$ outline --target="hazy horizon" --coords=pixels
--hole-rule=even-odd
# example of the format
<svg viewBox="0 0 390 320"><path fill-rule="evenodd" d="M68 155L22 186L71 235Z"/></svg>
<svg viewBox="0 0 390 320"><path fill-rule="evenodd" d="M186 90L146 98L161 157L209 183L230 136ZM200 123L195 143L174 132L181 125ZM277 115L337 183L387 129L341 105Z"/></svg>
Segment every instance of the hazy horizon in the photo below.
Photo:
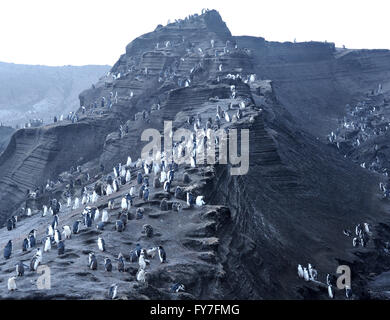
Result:
<svg viewBox="0 0 390 320"><path fill-rule="evenodd" d="M334 42L338 48L344 46L353 49L390 49L390 38L381 36L382 32L387 29L387 10L390 6L385 0L361 1L350 2L331 0L326 2L302 0L292 2L280 0L270 2L266 1L241 1L239 6L220 0L207 1L199 0L193 3L186 3L176 0L161 2L154 1L133 3L123 0L113 0L108 3L101 0L66 1L38 0L34 1L22 0L3 0L0 5L0 20L1 40L0 61L18 64L54 66L113 65L124 52L127 44L140 35L153 31L158 24L166 25L168 20L181 19L190 14L200 13L202 8L217 9L234 36L242 35L262 37L269 41L323 41Z"/></svg>

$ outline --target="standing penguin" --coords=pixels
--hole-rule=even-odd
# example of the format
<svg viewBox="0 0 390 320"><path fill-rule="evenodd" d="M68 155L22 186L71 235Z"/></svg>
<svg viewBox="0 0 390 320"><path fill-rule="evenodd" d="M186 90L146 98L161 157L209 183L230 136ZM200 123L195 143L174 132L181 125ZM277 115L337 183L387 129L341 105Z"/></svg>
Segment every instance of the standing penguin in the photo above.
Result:
<svg viewBox="0 0 390 320"><path fill-rule="evenodd" d="M44 252L47 252L51 250L51 237L49 236L47 236L45 241L44 244Z"/></svg>
<svg viewBox="0 0 390 320"><path fill-rule="evenodd" d="M142 184L143 179L142 174L141 172L138 172L137 177L137 182L138 184Z"/></svg>
<svg viewBox="0 0 390 320"><path fill-rule="evenodd" d="M72 231L74 234L78 234L80 231L81 222L83 221L80 220L76 220L73 225Z"/></svg>
<svg viewBox="0 0 390 320"><path fill-rule="evenodd" d="M69 239L71 238L71 234L72 232L69 226L68 225L64 225L66 226L63 226L63 230L62 234L63 234L65 239Z"/></svg>
<svg viewBox="0 0 390 320"><path fill-rule="evenodd" d="M8 279L8 290L11 291L15 291L17 288L16 283L15 279L16 281L16 277L12 277Z"/></svg>
<svg viewBox="0 0 390 320"><path fill-rule="evenodd" d="M15 269L16 267L16 276L18 277L22 277L24 274L25 267L22 261L20 261L20 262L16 264Z"/></svg>
<svg viewBox="0 0 390 320"><path fill-rule="evenodd" d="M9 259L12 253L12 240L9 240L7 244L4 249L4 257L5 259Z"/></svg>
<svg viewBox="0 0 390 320"><path fill-rule="evenodd" d="M27 238L26 237L23 241L22 247L22 251L24 252L28 250L29 246L29 242Z"/></svg>
<svg viewBox="0 0 390 320"><path fill-rule="evenodd" d="M304 269L303 273L305 281L309 281L310 280L308 271L306 267L304 267Z"/></svg>
<svg viewBox="0 0 390 320"><path fill-rule="evenodd" d="M102 215L102 219L100 220L104 223L108 222L109 216L107 210L103 210Z"/></svg>
<svg viewBox="0 0 390 320"><path fill-rule="evenodd" d="M112 263L110 259L109 258L105 258L104 261L104 265L105 269L107 272L111 272L112 270Z"/></svg>
<svg viewBox="0 0 390 320"><path fill-rule="evenodd" d="M166 253L162 246L160 246L159 245L158 250L160 261L161 263L165 263L166 261Z"/></svg>
<svg viewBox="0 0 390 320"><path fill-rule="evenodd" d="M146 254L143 249L142 251L139 258L139 265L140 269L145 269L146 267L146 263L147 265L148 260L145 259L145 254Z"/></svg>
<svg viewBox="0 0 390 320"><path fill-rule="evenodd" d="M139 270L136 275L136 277L137 281L142 282L146 282L146 273L144 269L139 269Z"/></svg>
<svg viewBox="0 0 390 320"><path fill-rule="evenodd" d="M78 197L76 197L74 203L73 207L71 208L74 210L78 209L80 204L80 201Z"/></svg>
<svg viewBox="0 0 390 320"><path fill-rule="evenodd" d="M204 199L203 201L204 196L198 196L196 199L196 205L199 207L201 207L205 205Z"/></svg>
<svg viewBox="0 0 390 320"><path fill-rule="evenodd" d="M55 229L54 232L54 240L58 246L58 243L62 240L61 235L61 234L58 229Z"/></svg>
<svg viewBox="0 0 390 320"><path fill-rule="evenodd" d="M121 220L117 220L115 226L116 231L121 232L124 230L124 225L122 221Z"/></svg>
<svg viewBox="0 0 390 320"><path fill-rule="evenodd" d="M58 245L57 243L58 255L60 255L64 254L65 248L65 246L64 241L59 241Z"/></svg>
<svg viewBox="0 0 390 320"><path fill-rule="evenodd" d="M91 270L97 270L97 260L94 253L92 251L89 255L89 263L88 265Z"/></svg>
<svg viewBox="0 0 390 320"><path fill-rule="evenodd" d="M135 195L135 188L133 185L130 189L130 192L129 193L131 197L134 197Z"/></svg>
<svg viewBox="0 0 390 320"><path fill-rule="evenodd" d="M97 240L99 250L103 252L105 251L105 242L103 238L102 237L98 237L98 242Z"/></svg>
<svg viewBox="0 0 390 320"><path fill-rule="evenodd" d="M28 244L29 248L31 248L35 247L36 243L36 238L32 233L30 236L29 234L28 240Z"/></svg>
<svg viewBox="0 0 390 320"><path fill-rule="evenodd" d="M334 296L333 290L331 285L328 285L328 295L331 300L332 298L333 300Z"/></svg>
<svg viewBox="0 0 390 320"><path fill-rule="evenodd" d="M121 201L121 209L124 210L128 210L127 201L125 197L123 197Z"/></svg>
<svg viewBox="0 0 390 320"><path fill-rule="evenodd" d="M84 225L88 228L90 228L92 225L92 220L89 214L86 214L84 217Z"/></svg>
<svg viewBox="0 0 390 320"><path fill-rule="evenodd" d="M303 278L304 276L304 274L302 266L299 264L298 265L298 274L299 278Z"/></svg>
<svg viewBox="0 0 390 320"><path fill-rule="evenodd" d="M109 292L109 296L111 300L113 300L117 298L117 288L118 288L117 284L114 284L110 286Z"/></svg>
<svg viewBox="0 0 390 320"><path fill-rule="evenodd" d="M118 258L118 263L117 267L119 272L124 272L125 270L125 261L123 256L122 253L119 253Z"/></svg>

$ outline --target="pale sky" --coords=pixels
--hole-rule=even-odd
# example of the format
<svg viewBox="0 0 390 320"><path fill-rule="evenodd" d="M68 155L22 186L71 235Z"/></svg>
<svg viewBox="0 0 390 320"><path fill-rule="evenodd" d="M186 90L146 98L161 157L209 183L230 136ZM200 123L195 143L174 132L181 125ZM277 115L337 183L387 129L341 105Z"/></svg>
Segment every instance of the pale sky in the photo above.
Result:
<svg viewBox="0 0 390 320"><path fill-rule="evenodd" d="M260 36L270 41L293 41L295 37L298 42L312 40L334 42L339 48L344 44L347 48L390 49L389 23L390 7L389 0L256 0L225 1L217 0L145 0L0 0L0 61L22 64L65 65L105 64L113 65L125 50L126 45L132 40L140 35L154 30L158 24L166 24L168 20L183 18L189 14L200 13L202 8L217 9L233 35L243 35Z"/></svg>

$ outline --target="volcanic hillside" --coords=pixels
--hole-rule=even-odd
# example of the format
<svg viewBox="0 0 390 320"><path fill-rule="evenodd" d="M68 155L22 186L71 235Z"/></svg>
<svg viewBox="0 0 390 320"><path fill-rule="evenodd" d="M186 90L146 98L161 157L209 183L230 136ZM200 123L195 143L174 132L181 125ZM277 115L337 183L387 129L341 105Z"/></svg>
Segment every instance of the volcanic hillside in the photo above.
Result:
<svg viewBox="0 0 390 320"><path fill-rule="evenodd" d="M109 287L116 282L119 297L131 299L161 298L166 299L327 299L326 274L335 274L340 263L351 266L353 299L382 297L388 285L387 275L389 260L387 245L390 229L387 224L388 200L384 199L379 183L387 184L387 148L386 129L365 138L367 148L353 143L360 132L348 135L344 117L354 117L350 109L365 98L380 106L380 121L389 123L388 109L390 51L336 49L332 43L269 43L262 38L233 37L217 11L213 10L162 26L132 41L109 73L91 88L81 93L77 122L63 121L40 128L21 129L14 133L7 148L0 157L0 222L5 224L11 215L18 215L17 227L9 232L5 227L0 231L0 247L4 247L10 239L14 244L11 259L1 259L0 282L1 298L51 298L96 299L106 298ZM173 121L173 128L194 130L193 120L203 128L218 129L217 112L221 112L220 127L228 132L232 129L249 129L249 172L245 175L231 176L231 164L197 165L182 164L178 165L169 193L158 182L161 172L146 173L138 160L145 142L140 141L144 129L153 128L163 133L164 121ZM54 242L51 251L43 253L42 264L50 267L52 289L37 290L35 283L40 274L30 270L16 280L19 289L11 294L6 289L7 279L15 273L14 265L21 260L28 265L37 248L22 251L22 241L32 229L37 229L38 247L42 248L47 226L53 219L49 212L42 218L43 207L55 198L60 201L59 228L73 225L87 206L107 211L110 217L103 230L96 230L97 221L65 241L65 253L58 256ZM150 259L145 282L137 281L138 262L130 262L130 253L138 242L144 249L162 245L167 253L167 262L161 264L157 257ZM133 185L136 196L127 216L129 220L123 232L115 231L114 226L121 212L121 201ZM343 234L344 229L354 230L358 223L368 223L370 227L368 246L352 247L352 237ZM131 178L112 194L107 194L109 177L114 178L113 167L120 164L131 173ZM297 276L297 265L313 264L318 272L318 281L306 282ZM370 170L360 165L362 158L374 161L376 156L366 151L376 144L381 151L381 169ZM138 173L149 177L149 201L139 196ZM204 197L205 206L189 206L186 201L187 192ZM100 192L99 199L72 208L76 200L92 194L94 190ZM115 258L122 252L126 260L126 272L118 273ZM88 253L95 252L98 262L98 270L88 268ZM115 266L111 273L104 271L103 259L109 257ZM168 289L175 283L183 284L186 291L176 294ZM100 235L106 242L106 253L98 252L97 240ZM373 133L376 127L367 108L366 116ZM142 233L145 224L153 227L153 236ZM335 298L345 298L344 291L335 289ZM351 120L360 131L361 118ZM338 147L336 139L342 139L347 149ZM329 140L329 134L338 129L336 138ZM114 200L114 208L108 208L109 200ZM143 208L143 216L136 215L139 208ZM180 203L182 210L174 210ZM67 206L68 195L72 205Z"/></svg>

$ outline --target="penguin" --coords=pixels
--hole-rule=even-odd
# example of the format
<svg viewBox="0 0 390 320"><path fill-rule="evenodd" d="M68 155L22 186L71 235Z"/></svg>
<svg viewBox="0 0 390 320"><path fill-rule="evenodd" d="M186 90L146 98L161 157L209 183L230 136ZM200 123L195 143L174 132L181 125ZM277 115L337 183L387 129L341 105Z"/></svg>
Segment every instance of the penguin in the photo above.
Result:
<svg viewBox="0 0 390 320"><path fill-rule="evenodd" d="M310 279L310 280L314 280L312 281L316 280L318 272L317 274L317 272L311 264L308 264L308 268Z"/></svg>
<svg viewBox="0 0 390 320"><path fill-rule="evenodd" d="M138 261L140 269L144 269L146 268L146 264L147 260L145 258L145 253L142 251L139 258L139 261Z"/></svg>
<svg viewBox="0 0 390 320"><path fill-rule="evenodd" d="M165 171L161 171L160 176L160 183L163 183L161 184L165 183L165 182L167 179L167 175Z"/></svg>
<svg viewBox="0 0 390 320"><path fill-rule="evenodd" d="M117 220L115 224L115 227L116 231L121 232L124 230L124 226L122 221L121 220Z"/></svg>
<svg viewBox="0 0 390 320"><path fill-rule="evenodd" d="M58 246L58 243L62 240L61 235L61 234L58 229L55 229L54 234L54 240Z"/></svg>
<svg viewBox="0 0 390 320"><path fill-rule="evenodd" d="M44 244L44 252L47 252L51 250L51 237L49 236L47 236L45 241Z"/></svg>
<svg viewBox="0 0 390 320"><path fill-rule="evenodd" d="M143 197L144 201L148 201L149 199L149 189L147 188L145 188L143 192Z"/></svg>
<svg viewBox="0 0 390 320"><path fill-rule="evenodd" d="M131 197L134 197L135 195L135 188L133 185L130 189L130 192L129 193Z"/></svg>
<svg viewBox="0 0 390 320"><path fill-rule="evenodd" d="M12 219L8 219L7 222L7 230L10 231L13 229L13 223Z"/></svg>
<svg viewBox="0 0 390 320"><path fill-rule="evenodd" d="M47 236L53 237L54 235L54 230L51 224L49 224L46 230Z"/></svg>
<svg viewBox="0 0 390 320"><path fill-rule="evenodd" d="M17 216L13 216L11 217L12 223L12 228L15 229L16 227L16 225L18 218Z"/></svg>
<svg viewBox="0 0 390 320"><path fill-rule="evenodd" d="M15 265L16 276L19 277L20 277L24 276L25 266L21 260L20 262Z"/></svg>
<svg viewBox="0 0 390 320"><path fill-rule="evenodd" d="M169 181L165 181L164 186L164 191L168 193L170 192L171 183Z"/></svg>
<svg viewBox="0 0 390 320"><path fill-rule="evenodd" d="M173 284L170 289L170 292L175 293L179 293L177 292L183 291L184 293L185 289L185 286L183 284L175 283L177 284Z"/></svg>
<svg viewBox="0 0 390 320"><path fill-rule="evenodd" d="M103 238L102 237L98 237L98 242L97 240L99 250L103 252L105 251L105 242Z"/></svg>
<svg viewBox="0 0 390 320"><path fill-rule="evenodd" d="M345 293L347 299L351 298L352 296L352 289L348 286L346 286L345 289L346 290Z"/></svg>
<svg viewBox="0 0 390 320"><path fill-rule="evenodd" d="M76 220L73 225L72 231L74 234L78 234L80 231L81 222L83 221L80 220Z"/></svg>
<svg viewBox="0 0 390 320"><path fill-rule="evenodd" d="M40 256L34 255L30 263L30 270L35 271L36 271L41 261L41 260Z"/></svg>
<svg viewBox="0 0 390 320"><path fill-rule="evenodd" d="M110 184L108 184L106 190L106 195L109 196L113 193L113 190Z"/></svg>
<svg viewBox="0 0 390 320"><path fill-rule="evenodd" d="M194 198L192 194L193 193L187 192L187 205L191 207L192 206L194 201L193 201L194 199L192 198Z"/></svg>
<svg viewBox="0 0 390 320"><path fill-rule="evenodd" d="M107 272L111 272L112 270L112 263L110 259L109 258L105 258L104 261L104 265L105 269Z"/></svg>
<svg viewBox="0 0 390 320"><path fill-rule="evenodd" d="M92 252L90 253L89 254L89 260L88 267L92 270L97 270L97 260L94 253Z"/></svg>
<svg viewBox="0 0 390 320"><path fill-rule="evenodd" d="M143 219L143 215L144 209L142 208L137 208L136 213L136 219L138 220Z"/></svg>
<svg viewBox="0 0 390 320"><path fill-rule="evenodd" d="M91 215L86 214L88 215L85 215L84 220L84 225L88 228L90 228L92 225L92 220L90 216Z"/></svg>
<svg viewBox="0 0 390 320"><path fill-rule="evenodd" d="M59 223L59 219L57 214L56 213L53 217L53 219L52 226L53 230L57 228Z"/></svg>
<svg viewBox="0 0 390 320"><path fill-rule="evenodd" d="M139 269L136 275L136 277L137 281L142 282L146 282L146 274L147 274L144 269Z"/></svg>
<svg viewBox="0 0 390 320"><path fill-rule="evenodd" d="M27 211L27 215L29 218L32 214L32 212L30 208L28 208Z"/></svg>
<svg viewBox="0 0 390 320"><path fill-rule="evenodd" d="M129 254L130 260L131 263L138 261L138 257L136 252L137 251L133 250L131 251L130 252L130 256Z"/></svg>
<svg viewBox="0 0 390 320"><path fill-rule="evenodd" d="M137 182L138 184L142 184L143 178L141 172L138 172L137 177Z"/></svg>
<svg viewBox="0 0 390 320"><path fill-rule="evenodd" d="M58 253L58 255L60 255L64 254L65 248L65 246L64 241L59 241L57 245Z"/></svg>
<svg viewBox="0 0 390 320"><path fill-rule="evenodd" d="M303 273L304 279L305 281L309 281L310 280L308 271L306 267L304 267L304 269Z"/></svg>
<svg viewBox="0 0 390 320"><path fill-rule="evenodd" d="M103 210L102 215L102 219L100 220L104 223L108 222L109 216L108 212L106 211L108 210Z"/></svg>
<svg viewBox="0 0 390 320"><path fill-rule="evenodd" d="M302 266L299 264L298 265L298 274L299 278L303 278L304 276L304 274Z"/></svg>
<svg viewBox="0 0 390 320"><path fill-rule="evenodd" d="M36 243L36 238L32 233L30 236L29 234L28 241L28 247L31 248L35 247Z"/></svg>
<svg viewBox="0 0 390 320"><path fill-rule="evenodd" d="M127 170L126 173L125 179L126 183L129 183L131 180L131 175L130 170Z"/></svg>
<svg viewBox="0 0 390 320"><path fill-rule="evenodd" d="M68 208L71 207L71 203L72 201L71 197L68 197L67 200L67 206Z"/></svg>
<svg viewBox="0 0 390 320"><path fill-rule="evenodd" d="M43 209L42 217L45 217L47 213L48 209L46 205L45 206L44 204Z"/></svg>
<svg viewBox="0 0 390 320"><path fill-rule="evenodd" d="M331 285L328 285L328 295L331 300L332 298L333 300L334 296L333 290Z"/></svg>
<svg viewBox="0 0 390 320"><path fill-rule="evenodd" d="M137 243L136 246L135 251L137 255L138 259L140 257L142 249L139 243Z"/></svg>
<svg viewBox="0 0 390 320"><path fill-rule="evenodd" d="M93 191L91 202L93 203L97 202L99 197L97 193L95 192L97 191Z"/></svg>
<svg viewBox="0 0 390 320"><path fill-rule="evenodd" d="M117 267L119 272L124 272L125 270L125 261L123 256L122 253L119 253L118 258L118 263Z"/></svg>
<svg viewBox="0 0 390 320"><path fill-rule="evenodd" d="M15 291L17 288L16 283L15 279L16 281L16 277L12 277L8 279L8 291Z"/></svg>
<svg viewBox="0 0 390 320"><path fill-rule="evenodd" d="M117 288L118 288L117 284L114 284L110 286L109 292L109 296L111 300L115 300L117 297Z"/></svg>
<svg viewBox="0 0 390 320"><path fill-rule="evenodd" d="M364 229L366 233L370 233L369 226L369 224L368 223L364 223Z"/></svg>
<svg viewBox="0 0 390 320"><path fill-rule="evenodd" d="M119 220L121 220L124 226L125 227L126 227L128 220L128 213L125 211L123 211L120 215Z"/></svg>
<svg viewBox="0 0 390 320"><path fill-rule="evenodd" d="M127 203L127 201L125 197L123 197L121 201L121 209L124 210L128 210Z"/></svg>
<svg viewBox="0 0 390 320"><path fill-rule="evenodd" d="M158 250L160 261L161 263L165 263L166 261L166 253L162 246L160 246L159 245Z"/></svg>
<svg viewBox="0 0 390 320"><path fill-rule="evenodd" d="M130 167L132 164L132 160L130 156L128 156L126 164L127 167Z"/></svg>
<svg viewBox="0 0 390 320"><path fill-rule="evenodd" d="M356 237L354 238L353 239L353 247L357 247L358 245L358 238Z"/></svg>
<svg viewBox="0 0 390 320"><path fill-rule="evenodd" d="M11 257L12 251L12 240L9 240L4 249L4 257L5 259L9 259Z"/></svg>
<svg viewBox="0 0 390 320"><path fill-rule="evenodd" d="M204 196L198 196L196 199L196 205L199 207L201 207L205 205L204 199L203 201Z"/></svg>
<svg viewBox="0 0 390 320"><path fill-rule="evenodd" d="M73 209L74 210L78 209L79 207L79 201L80 203L79 198L76 197L74 202Z"/></svg>
<svg viewBox="0 0 390 320"><path fill-rule="evenodd" d="M71 229L68 225L64 225L66 226L63 226L63 230L62 234L63 234L65 239L71 239L71 233L72 233Z"/></svg>
<svg viewBox="0 0 390 320"><path fill-rule="evenodd" d="M27 238L26 237L23 241L22 247L22 251L24 252L28 250L29 246L29 242Z"/></svg>

